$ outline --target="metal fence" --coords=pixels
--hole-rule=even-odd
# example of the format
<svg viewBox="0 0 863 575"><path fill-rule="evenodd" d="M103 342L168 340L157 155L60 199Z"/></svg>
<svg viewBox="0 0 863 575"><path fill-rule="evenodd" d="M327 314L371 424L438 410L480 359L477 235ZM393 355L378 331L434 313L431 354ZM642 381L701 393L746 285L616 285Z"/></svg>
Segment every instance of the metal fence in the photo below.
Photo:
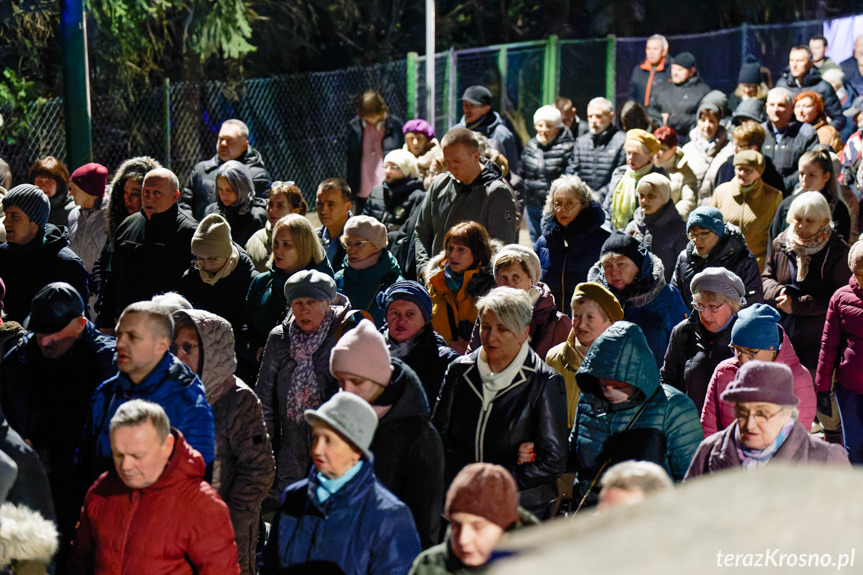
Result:
<svg viewBox="0 0 863 575"><path fill-rule="evenodd" d="M352 99L367 89L380 90L395 117L406 119L407 110L415 110L416 117L426 117L425 56L378 66L248 80L237 94L219 82L176 83L167 90L170 105L165 107L166 90L156 89L125 98L93 96L93 159L113 170L128 157L148 154L167 164L184 180L195 163L214 155L219 125L228 118L238 118L250 125L250 142L261 154L273 179L293 179L311 201L317 182L346 172L344 129L355 113ZM645 38L618 38L558 41L554 36L548 40L441 53L435 55L435 130L439 137L462 116L458 98L468 85L483 84L494 93L496 108L523 139L534 135L532 116L536 109L559 95L571 98L583 117L588 100L601 95L621 103L627 95L631 70L643 60ZM695 54L700 72L709 86L727 92L733 91L743 54L752 53L772 71L774 82L787 64L788 49L822 30L823 21L770 26L747 26L705 34L669 37L671 54L686 50ZM23 181L31 161L47 154L66 159L63 100L55 99L32 109L29 135L14 144L0 139L0 155L10 163L15 183ZM165 126L170 125L170 138L165 138Z"/></svg>

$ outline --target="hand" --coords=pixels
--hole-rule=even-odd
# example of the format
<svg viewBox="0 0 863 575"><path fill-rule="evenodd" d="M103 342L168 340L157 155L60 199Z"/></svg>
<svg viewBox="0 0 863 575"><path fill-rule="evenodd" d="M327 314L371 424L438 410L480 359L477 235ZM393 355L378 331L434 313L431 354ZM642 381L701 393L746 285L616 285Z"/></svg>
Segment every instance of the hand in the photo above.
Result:
<svg viewBox="0 0 863 575"><path fill-rule="evenodd" d="M792 307L791 298L785 292L784 287L779 296L776 297L777 308L787 314L792 314Z"/></svg>
<svg viewBox="0 0 863 575"><path fill-rule="evenodd" d="M833 413L832 410L832 403L831 394L828 390L828 392L817 392L816 397L817 411L828 417L831 417Z"/></svg>
<svg viewBox="0 0 863 575"><path fill-rule="evenodd" d="M521 444L518 449L518 465L535 461L534 442L527 442Z"/></svg>
<svg viewBox="0 0 863 575"><path fill-rule="evenodd" d="M468 341L459 338L454 340L450 343L450 347L454 350L461 355L464 355L467 349Z"/></svg>

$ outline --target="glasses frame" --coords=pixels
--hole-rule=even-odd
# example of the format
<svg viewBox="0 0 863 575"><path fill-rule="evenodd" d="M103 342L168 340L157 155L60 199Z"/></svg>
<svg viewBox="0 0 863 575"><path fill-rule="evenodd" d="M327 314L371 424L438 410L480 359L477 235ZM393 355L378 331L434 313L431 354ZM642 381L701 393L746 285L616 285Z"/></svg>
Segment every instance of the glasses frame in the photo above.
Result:
<svg viewBox="0 0 863 575"><path fill-rule="evenodd" d="M200 344L189 344L191 343L177 344L172 342L170 348L171 354L177 355L177 352L181 349L183 350L184 354L188 355L192 353L193 350L200 347Z"/></svg>

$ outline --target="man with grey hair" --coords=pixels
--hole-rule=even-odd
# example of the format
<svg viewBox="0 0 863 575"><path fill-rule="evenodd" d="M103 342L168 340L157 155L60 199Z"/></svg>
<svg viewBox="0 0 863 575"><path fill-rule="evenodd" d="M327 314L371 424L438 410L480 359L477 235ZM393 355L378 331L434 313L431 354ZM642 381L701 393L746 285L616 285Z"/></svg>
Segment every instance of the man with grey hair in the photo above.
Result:
<svg viewBox="0 0 863 575"><path fill-rule="evenodd" d="M575 172L595 193L597 201L602 202L608 192L608 185L614 170L625 163L626 155L624 148L625 133L613 125L614 111L613 104L606 98L598 97L589 101L587 109L588 133L577 137L573 151Z"/></svg>
<svg viewBox="0 0 863 575"><path fill-rule="evenodd" d="M82 508L74 546L74 554L69 566L72 573L92 573L175 572L239 574L236 546L228 508L213 488L204 481L205 464L200 454L188 444L180 431L172 427L168 415L160 405L139 398L121 404L110 421L110 442L113 458L113 470L103 474L89 489Z"/></svg>
<svg viewBox="0 0 863 575"><path fill-rule="evenodd" d="M216 201L215 193L216 175L220 166L227 161L236 160L246 165L254 182L256 196L265 198L271 182L271 178L265 167L261 154L249 144L249 127L243 122L236 119L229 119L221 125L217 140L216 155L195 165L190 174L180 200L181 206L192 213L195 219L200 220L204 217L206 207Z"/></svg>
<svg viewBox="0 0 863 575"><path fill-rule="evenodd" d="M144 301L129 305L120 316L116 330L117 338L116 342L118 374L108 379L97 388L91 400L87 422L79 450L79 463L90 480L109 467L111 452L109 423L120 404L134 398L146 399L162 406L177 429L182 431L190 445L198 451L208 465L213 462L215 455L215 432L213 411L205 396L203 384L194 371L183 363L170 352L173 339L173 323L168 309L152 302Z"/></svg>
<svg viewBox="0 0 863 575"><path fill-rule="evenodd" d="M673 483L667 472L658 464L648 461L636 461L632 460L619 463L607 470L600 481L600 488L598 510L602 512L612 508L631 505L641 502L648 497L673 488Z"/></svg>
<svg viewBox="0 0 863 575"><path fill-rule="evenodd" d="M799 92L809 90L814 91L819 94L823 102L824 110L829 121L838 131L843 129L846 121L841 104L832 86L822 78L821 73L818 68L814 66L812 52L809 46L801 44L793 47L789 54L789 67L785 69L781 78L777 81L776 86L788 88L795 97Z"/></svg>
<svg viewBox="0 0 863 575"><path fill-rule="evenodd" d="M671 62L668 53L668 41L663 35L655 34L648 38L645 47L645 60L633 68L630 85L629 98L637 102L646 108L649 104L652 91L657 87L668 82Z"/></svg>
<svg viewBox="0 0 863 575"><path fill-rule="evenodd" d="M191 241L198 224L188 213L179 209L178 200L180 195L178 179L169 169L159 168L147 173L142 184L142 210L126 218L117 230L114 241L114 253L109 263L110 274L103 289L104 295L100 314L102 318L101 325L113 325L122 310L132 302L147 300L157 294L175 290L181 278L192 260Z"/></svg>
<svg viewBox="0 0 863 575"><path fill-rule="evenodd" d="M765 141L761 149L761 153L772 160L775 168L783 178L786 190L790 194L798 185L798 162L803 153L816 147L819 143L816 131L810 124L798 122L794 117L793 95L786 87L775 87L768 92L766 108L768 120L762 124L766 132Z"/></svg>

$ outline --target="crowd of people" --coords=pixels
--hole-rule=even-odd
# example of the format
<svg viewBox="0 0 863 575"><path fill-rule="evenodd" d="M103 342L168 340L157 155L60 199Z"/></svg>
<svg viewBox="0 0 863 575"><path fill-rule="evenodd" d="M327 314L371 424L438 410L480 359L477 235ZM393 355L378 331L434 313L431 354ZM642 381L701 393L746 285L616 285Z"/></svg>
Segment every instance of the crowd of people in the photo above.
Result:
<svg viewBox="0 0 863 575"><path fill-rule="evenodd" d="M863 171L863 36L841 67L826 57L823 35L789 50L789 68L775 82L755 58L746 57L733 94L710 90L692 53L669 54L666 38L652 35L632 76L630 99L620 111L602 96L589 101L583 121L567 97L536 110L535 137L523 142L494 108L491 90L476 84L462 93L463 118L440 138L422 118L402 123L373 90L362 94L344 139L347 171L320 182L314 194L318 228L306 217L310 208L295 181L273 181L240 119L221 124L215 156L196 165L184 181L150 157L130 158L115 169L89 162L71 172L53 156L35 161L25 182L2 190L3 225L0 249L0 503L0 526L18 525L33 546L0 546L0 562L27 573L284 573L295 568L329 573L442 575L488 564L503 534L597 505L600 514L723 469L754 470L775 461L846 466L863 463L863 399L857 318L863 317L863 243L858 242Z"/></svg>

